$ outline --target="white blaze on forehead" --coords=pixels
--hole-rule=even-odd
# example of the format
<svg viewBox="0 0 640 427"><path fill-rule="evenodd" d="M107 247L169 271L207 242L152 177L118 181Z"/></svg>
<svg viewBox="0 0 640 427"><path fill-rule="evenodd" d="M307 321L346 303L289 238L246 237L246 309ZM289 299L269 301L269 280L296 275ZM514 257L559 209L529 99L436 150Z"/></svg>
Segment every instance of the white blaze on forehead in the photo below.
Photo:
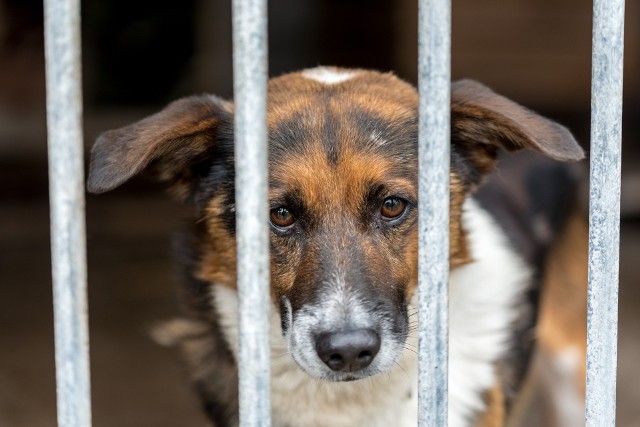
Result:
<svg viewBox="0 0 640 427"><path fill-rule="evenodd" d="M379 146L385 145L388 142L382 135L379 131L372 131L370 135L370 140L374 145Z"/></svg>
<svg viewBox="0 0 640 427"><path fill-rule="evenodd" d="M333 69L325 67L318 67L316 68L308 69L303 71L302 74L305 77L322 83L329 84L334 84L341 83L350 79L359 73L352 71Z"/></svg>

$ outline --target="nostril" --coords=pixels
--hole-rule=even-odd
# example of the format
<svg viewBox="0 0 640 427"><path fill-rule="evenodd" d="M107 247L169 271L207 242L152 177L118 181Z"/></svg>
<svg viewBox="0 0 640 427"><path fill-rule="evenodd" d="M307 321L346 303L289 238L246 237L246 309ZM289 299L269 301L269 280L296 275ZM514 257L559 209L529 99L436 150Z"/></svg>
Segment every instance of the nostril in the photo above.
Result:
<svg viewBox="0 0 640 427"><path fill-rule="evenodd" d="M380 339L378 334L374 331L370 329L357 329L359 330L342 331L326 333L319 335L316 341L316 351L321 360L330 368L335 371L343 371L347 372L359 370L369 366L374 359L378 352L380 347Z"/></svg>
<svg viewBox="0 0 640 427"><path fill-rule="evenodd" d="M332 354L329 358L330 361L335 362L341 362L343 359L341 355L337 354Z"/></svg>
<svg viewBox="0 0 640 427"><path fill-rule="evenodd" d="M366 361L372 359L372 357L371 352L367 351L362 351L358 356L358 360L362 361Z"/></svg>
<svg viewBox="0 0 640 427"><path fill-rule="evenodd" d="M331 369L335 370L339 370L343 368L344 366L344 361L343 357L339 354L331 354L326 362L326 363Z"/></svg>

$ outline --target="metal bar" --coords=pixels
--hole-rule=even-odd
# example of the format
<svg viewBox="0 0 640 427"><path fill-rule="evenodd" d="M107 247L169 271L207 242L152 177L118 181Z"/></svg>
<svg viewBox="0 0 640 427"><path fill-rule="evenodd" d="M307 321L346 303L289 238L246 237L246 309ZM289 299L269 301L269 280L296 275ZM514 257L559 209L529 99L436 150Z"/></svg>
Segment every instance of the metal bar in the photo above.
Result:
<svg viewBox="0 0 640 427"><path fill-rule="evenodd" d="M82 122L82 105L80 47L80 0L45 0L45 43L47 99L48 146L50 193L52 268L54 315L57 404L57 418L59 427L87 427L91 425L91 412L86 281L86 266L84 178Z"/></svg>
<svg viewBox="0 0 640 427"><path fill-rule="evenodd" d="M450 130L450 64L451 32L451 0L420 0L419 5L419 141L419 294L419 386L418 425L422 427L443 427L448 425L448 284L449 262L449 198Z"/></svg>
<svg viewBox="0 0 640 427"><path fill-rule="evenodd" d="M233 0L233 50L235 117L236 208L238 262L237 266L239 311L239 375L240 427L270 426L270 357L269 334L270 283L268 229L268 170L266 104L267 86L267 9L266 0Z"/></svg>
<svg viewBox="0 0 640 427"><path fill-rule="evenodd" d="M593 6L593 41L592 72L590 213L589 228L589 274L586 396L586 427L615 426L616 396L617 344L619 259L622 100L624 0L595 0Z"/></svg>

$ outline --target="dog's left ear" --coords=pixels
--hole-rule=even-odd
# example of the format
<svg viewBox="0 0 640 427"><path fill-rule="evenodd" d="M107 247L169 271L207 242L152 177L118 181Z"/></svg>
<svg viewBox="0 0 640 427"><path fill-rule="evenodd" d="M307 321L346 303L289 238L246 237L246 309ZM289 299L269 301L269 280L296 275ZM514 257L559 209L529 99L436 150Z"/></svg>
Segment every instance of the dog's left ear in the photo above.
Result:
<svg viewBox="0 0 640 427"><path fill-rule="evenodd" d="M452 145L457 148L466 159L470 160L482 175L490 171L495 163L497 149L500 148L511 151L527 148L532 149L554 159L565 161L576 161L584 158L584 153L570 132L564 127L535 113L496 93L480 83L470 80L462 80L451 84L451 137Z"/></svg>
<svg viewBox="0 0 640 427"><path fill-rule="evenodd" d="M91 193L102 193L115 188L147 168L152 168L157 172L160 180L166 182L174 194L181 199L185 199L185 194L202 168L210 162L212 153L218 143L221 123L231 123L233 119L233 104L211 95L185 97L173 102L159 112L140 121L119 129L108 131L99 136L91 151L90 168L86 186Z"/></svg>

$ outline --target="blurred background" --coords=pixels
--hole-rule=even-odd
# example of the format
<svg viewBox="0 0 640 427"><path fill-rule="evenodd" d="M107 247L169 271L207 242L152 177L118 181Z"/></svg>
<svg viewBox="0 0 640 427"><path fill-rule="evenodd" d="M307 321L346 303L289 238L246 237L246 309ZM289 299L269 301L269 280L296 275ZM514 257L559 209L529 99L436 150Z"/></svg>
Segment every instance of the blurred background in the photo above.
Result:
<svg viewBox="0 0 640 427"><path fill-rule="evenodd" d="M0 427L55 426L55 392L50 269L42 5L40 0L0 0ZM148 330L157 321L176 315L170 237L180 226L187 211L169 200L160 187L142 177L105 196L87 195L88 258L94 426L101 427L207 425L178 365L175 354L150 342ZM205 92L232 97L230 0L92 0L83 2L83 41L85 130L87 151L99 132L138 120L179 96ZM505 95L567 125L588 150L590 93L591 3L577 0L454 0L453 5L453 78L475 78ZM270 0L269 5L270 75L323 64L392 70L407 81L416 82L417 0ZM624 98L622 228L618 397L619 427L640 426L640 333L640 147L637 143L640 128L640 2L627 2Z"/></svg>

